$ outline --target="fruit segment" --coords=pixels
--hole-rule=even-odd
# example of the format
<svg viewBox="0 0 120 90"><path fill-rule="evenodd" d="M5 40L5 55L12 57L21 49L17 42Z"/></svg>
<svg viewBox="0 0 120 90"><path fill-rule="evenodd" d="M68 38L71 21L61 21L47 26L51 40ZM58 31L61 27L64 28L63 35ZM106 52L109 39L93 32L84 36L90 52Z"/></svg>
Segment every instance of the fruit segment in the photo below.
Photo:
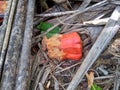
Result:
<svg viewBox="0 0 120 90"><path fill-rule="evenodd" d="M70 59L71 60L80 60L82 56L82 41L78 33L76 32L69 32L71 33L63 34L57 34L48 39L46 38L43 39L44 43L45 45L46 43L46 47L48 52L48 56L53 59L64 60Z"/></svg>

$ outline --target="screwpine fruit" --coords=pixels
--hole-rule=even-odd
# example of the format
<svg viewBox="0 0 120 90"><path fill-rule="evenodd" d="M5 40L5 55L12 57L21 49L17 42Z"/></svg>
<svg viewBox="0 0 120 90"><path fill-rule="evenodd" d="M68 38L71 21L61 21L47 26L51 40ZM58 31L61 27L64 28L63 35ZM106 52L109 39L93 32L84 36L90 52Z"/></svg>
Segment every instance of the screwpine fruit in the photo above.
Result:
<svg viewBox="0 0 120 90"><path fill-rule="evenodd" d="M71 33L61 34L56 34L50 38L49 39L45 37L44 37L43 41L44 45L46 45L47 52L48 56L52 59L65 60L80 60L82 56L82 41L78 33L76 32L69 32Z"/></svg>

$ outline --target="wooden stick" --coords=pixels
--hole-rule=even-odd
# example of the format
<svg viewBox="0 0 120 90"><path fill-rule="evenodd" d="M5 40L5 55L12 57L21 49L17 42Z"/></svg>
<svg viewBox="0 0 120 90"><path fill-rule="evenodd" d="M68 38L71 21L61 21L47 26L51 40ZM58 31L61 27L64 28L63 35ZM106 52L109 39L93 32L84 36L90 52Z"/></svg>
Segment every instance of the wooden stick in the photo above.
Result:
<svg viewBox="0 0 120 90"><path fill-rule="evenodd" d="M42 83L39 83L39 90L45 90Z"/></svg>
<svg viewBox="0 0 120 90"><path fill-rule="evenodd" d="M7 28L8 20L10 12L12 5L12 1L14 0L9 0L8 4L9 2L5 15L4 16L4 20L2 26L0 28L0 56L1 54L2 48L5 35L6 29Z"/></svg>
<svg viewBox="0 0 120 90"><path fill-rule="evenodd" d="M91 0L84 0L82 4L80 5L79 10L86 8L89 4L90 4Z"/></svg>
<svg viewBox="0 0 120 90"><path fill-rule="evenodd" d="M44 85L51 71L51 68L49 67L47 67L44 71L43 75L40 81L43 85Z"/></svg>
<svg viewBox="0 0 120 90"><path fill-rule="evenodd" d="M54 82L54 90L60 90L59 87L59 85L57 81L55 79Z"/></svg>
<svg viewBox="0 0 120 90"><path fill-rule="evenodd" d="M31 50L31 42L33 27L34 10L35 8L35 0L28 0L27 15L26 19L26 23L24 35L24 39L22 49L20 60L19 68L16 80L16 85L14 90L29 90L29 86L31 78L30 80L30 58L29 56L31 53L30 54Z"/></svg>
<svg viewBox="0 0 120 90"><path fill-rule="evenodd" d="M120 6L118 6L114 11L108 22L104 28L100 35L91 49L81 65L77 72L73 78L67 89L68 90L75 90L75 89L81 81L89 69L99 56L101 53L103 51L110 41L112 39L119 29L120 25L119 27L120 23Z"/></svg>
<svg viewBox="0 0 120 90"><path fill-rule="evenodd" d="M113 75L107 75L109 76L105 76L95 77L94 80L98 80L107 79L115 78L115 76Z"/></svg>
<svg viewBox="0 0 120 90"><path fill-rule="evenodd" d="M115 76L114 81L114 85L113 90L119 90L120 84L120 80L119 76L120 76L119 72L120 62L119 63L120 57L118 60L118 65L116 67Z"/></svg>
<svg viewBox="0 0 120 90"><path fill-rule="evenodd" d="M108 22L109 18L103 18L105 19L100 19L88 21L83 22L83 25L104 25Z"/></svg>
<svg viewBox="0 0 120 90"><path fill-rule="evenodd" d="M119 90L120 82L119 76L116 76L115 79L114 83L114 87L113 90Z"/></svg>
<svg viewBox="0 0 120 90"><path fill-rule="evenodd" d="M23 38L23 36L25 24L24 21L25 23L26 8L27 8L26 3L27 5L27 0L19 0L18 3L17 9L16 12L14 21L12 30L11 34L8 48L5 60L5 63L3 69L4 69L2 75L1 85L0 90L14 90L16 75L17 66L21 50Z"/></svg>
<svg viewBox="0 0 120 90"><path fill-rule="evenodd" d="M0 75L1 77L2 68L4 61L7 49L8 44L11 31L13 20L15 13L16 6L17 4L17 0L13 0L15 1L12 1L12 5L9 17L8 22L6 29L6 31L3 44L2 49L2 51L0 57Z"/></svg>
<svg viewBox="0 0 120 90"><path fill-rule="evenodd" d="M48 63L45 63L41 70L39 72L36 80L34 89L32 90L36 90L39 83L39 81L42 75L43 74L46 67L46 64Z"/></svg>
<svg viewBox="0 0 120 90"><path fill-rule="evenodd" d="M117 5L120 5L120 1L111 1L110 3Z"/></svg>

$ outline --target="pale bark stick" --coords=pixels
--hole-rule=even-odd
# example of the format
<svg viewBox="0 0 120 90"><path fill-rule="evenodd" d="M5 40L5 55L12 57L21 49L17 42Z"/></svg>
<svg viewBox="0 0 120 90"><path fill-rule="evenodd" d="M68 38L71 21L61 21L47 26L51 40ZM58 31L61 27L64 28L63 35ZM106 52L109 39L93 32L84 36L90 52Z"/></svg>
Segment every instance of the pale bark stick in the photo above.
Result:
<svg viewBox="0 0 120 90"><path fill-rule="evenodd" d="M17 4L17 0L14 0L12 3L12 5L9 17L7 26L5 27L7 27L6 30L6 31L3 44L2 47L2 51L0 57L0 76L2 72L2 68L4 61L7 49L8 44L11 31L13 20L15 13L16 6Z"/></svg>
<svg viewBox="0 0 120 90"><path fill-rule="evenodd" d="M119 76L115 75L117 76L113 79L115 79L114 83L114 87L113 90L119 90L120 82Z"/></svg>
<svg viewBox="0 0 120 90"><path fill-rule="evenodd" d="M98 38L91 49L81 65L77 72L70 83L67 89L68 90L75 90L75 89L81 81L89 69L99 56L101 53L103 51L110 41L114 36L116 34L120 27L120 6L118 6L114 11L107 24L106 25Z"/></svg>
<svg viewBox="0 0 120 90"><path fill-rule="evenodd" d="M30 80L30 57L29 57L31 53L30 54L31 50L31 41L32 37L33 25L34 12L35 6L35 0L28 0L27 14L26 21L24 36L23 44L22 49L20 60L19 64L19 68L16 80L16 83L15 90L29 90L29 86L30 82L31 78Z"/></svg>
<svg viewBox="0 0 120 90"><path fill-rule="evenodd" d="M25 22L24 24L25 20L26 12L27 5L26 7L27 0L19 0L18 3L16 12L14 21L11 34L8 48L6 56L4 65L3 70L1 84L0 90L14 90L15 85L15 81L17 72L17 66L21 50L23 38L24 29L25 27Z"/></svg>
<svg viewBox="0 0 120 90"><path fill-rule="evenodd" d="M1 56L2 47L4 39L7 26L8 22L9 15L12 5L12 1L14 0L9 0L9 2L7 3L9 3L6 11L4 16L4 20L2 26L0 28L0 54Z"/></svg>
<svg viewBox="0 0 120 90"><path fill-rule="evenodd" d="M39 90L45 90L42 83L39 83Z"/></svg>
<svg viewBox="0 0 120 90"><path fill-rule="evenodd" d="M86 8L89 4L90 4L91 0L84 0L82 4L80 5L79 10Z"/></svg>
<svg viewBox="0 0 120 90"><path fill-rule="evenodd" d="M59 86L58 82L54 80L54 90L60 90L59 87Z"/></svg>
<svg viewBox="0 0 120 90"><path fill-rule="evenodd" d="M88 21L84 21L83 24L84 25L104 25L108 22L109 18L102 18L104 19L100 19Z"/></svg>

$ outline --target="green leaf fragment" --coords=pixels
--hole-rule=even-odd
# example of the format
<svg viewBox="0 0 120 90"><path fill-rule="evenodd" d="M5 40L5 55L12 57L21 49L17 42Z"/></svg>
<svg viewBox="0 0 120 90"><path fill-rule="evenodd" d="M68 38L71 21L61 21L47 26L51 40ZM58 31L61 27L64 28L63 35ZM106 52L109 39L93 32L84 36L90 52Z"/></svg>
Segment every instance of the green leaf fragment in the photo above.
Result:
<svg viewBox="0 0 120 90"><path fill-rule="evenodd" d="M43 22L42 22L37 26L37 30L38 28L41 32L42 33L46 32L47 30L53 26L54 25L49 23ZM54 29L50 31L46 34L47 38L49 38L54 35L60 32L60 28L59 27L55 27Z"/></svg>
<svg viewBox="0 0 120 90"><path fill-rule="evenodd" d="M91 87L91 89L89 90L102 90L102 88L94 83Z"/></svg>

